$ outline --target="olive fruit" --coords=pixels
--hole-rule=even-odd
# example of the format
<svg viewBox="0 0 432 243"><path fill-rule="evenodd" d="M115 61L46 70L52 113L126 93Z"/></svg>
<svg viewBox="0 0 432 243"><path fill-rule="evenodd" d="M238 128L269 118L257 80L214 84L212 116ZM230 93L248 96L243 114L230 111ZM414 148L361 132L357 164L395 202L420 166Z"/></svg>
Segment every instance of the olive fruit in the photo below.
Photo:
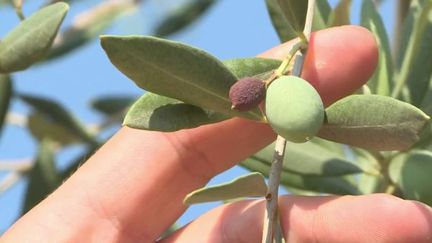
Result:
<svg viewBox="0 0 432 243"><path fill-rule="evenodd" d="M267 90L265 105L265 112L269 123L273 130L286 139L290 141L299 143L308 141L319 131L324 119L324 106L319 94L307 81L295 76L282 76L271 83Z"/></svg>
<svg viewBox="0 0 432 243"><path fill-rule="evenodd" d="M230 89L229 93L229 97L232 103L232 109L240 111L247 111L252 109L258 106L265 97L265 83L261 80L257 78L251 77L247 77L237 81Z"/></svg>

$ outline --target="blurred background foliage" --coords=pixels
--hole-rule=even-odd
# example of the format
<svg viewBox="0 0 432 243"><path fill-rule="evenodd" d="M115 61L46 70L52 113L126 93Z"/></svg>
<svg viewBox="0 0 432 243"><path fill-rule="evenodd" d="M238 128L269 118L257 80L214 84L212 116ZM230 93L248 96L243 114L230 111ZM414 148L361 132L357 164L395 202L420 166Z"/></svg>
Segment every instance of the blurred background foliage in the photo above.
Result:
<svg viewBox="0 0 432 243"><path fill-rule="evenodd" d="M26 180L21 213L25 213L61 184L66 179L118 129L128 107L142 94L138 89L131 93L117 93L107 85L99 87L101 95L80 102L88 103L92 111L101 117L95 122L84 122L80 113L73 103L61 102L55 97L56 89L67 98L73 96L75 101L82 95L86 94L87 83L96 78L104 80L103 75L117 75L113 67L106 65L104 73L91 73L97 65L90 56L80 56L80 51L90 44L97 42L99 35L108 32L113 25L130 33L144 33L165 38L172 38L199 22L221 0L69 0L70 10L54 40L45 39L50 49L35 46L35 39L29 39L19 48L7 48L19 42L8 34L19 28L19 19L27 19L41 9L60 1L21 0L0 0L0 15L8 13L8 21L12 19L11 13L16 14L16 22L0 23L7 28L1 32L0 53L0 123L4 130L30 134L36 144L35 149L18 158L0 155L0 194L4 193L22 180ZM315 29L354 23L360 24L370 29L375 35L380 46L380 62L376 73L369 82L370 92L385 95L391 95L414 104L430 115L432 94L430 87L432 67L432 23L431 0L394 0L380 1L364 0L354 1L348 0L334 1L318 0L320 11L316 18ZM377 192L387 192L403 197L421 200L427 203L432 203L432 190L426 189L428 174L432 173L432 156L428 140L424 140L413 153L400 153L393 163L382 159L392 155L388 153L375 153L318 139L301 147L292 147L290 160L295 163L285 168L282 181L286 189L292 193L310 195L326 193L345 194L359 194ZM31 79L32 73L39 68L49 69L55 63L67 62L68 58L81 59L85 67L82 71L72 67L52 70L55 86L43 88L51 92L39 93L17 88L15 84L20 78ZM267 161L270 146L241 164L250 169L266 173L269 167ZM397 11L393 20L383 19L377 8L386 2L390 2ZM293 37L288 30L283 29L283 19L271 18L281 42ZM18 66L11 62L10 55L26 56L33 47L43 52L24 58L28 65ZM11 146L19 147L27 143L14 140L12 132L0 137L2 144L9 143L8 138L15 143ZM68 87L61 82L71 82L82 87L82 93L68 93ZM270 15L275 16L274 0L262 1L262 13L267 5ZM82 73L81 80L68 80L68 74L73 73ZM221 36L214 42L230 43L230 36ZM243 38L226 48L227 52L247 39ZM66 156L60 156L67 150L80 147ZM24 28L17 36L28 32L32 29ZM66 11L61 5L53 12ZM259 33L252 38L267 38ZM235 11L247 11L247 5ZM385 29L385 22L393 23ZM318 159L310 153L322 155ZM408 80L403 82L393 82L399 79ZM10 53L7 59L4 53ZM123 85L131 85L130 81ZM310 162L305 164L301 160Z"/></svg>

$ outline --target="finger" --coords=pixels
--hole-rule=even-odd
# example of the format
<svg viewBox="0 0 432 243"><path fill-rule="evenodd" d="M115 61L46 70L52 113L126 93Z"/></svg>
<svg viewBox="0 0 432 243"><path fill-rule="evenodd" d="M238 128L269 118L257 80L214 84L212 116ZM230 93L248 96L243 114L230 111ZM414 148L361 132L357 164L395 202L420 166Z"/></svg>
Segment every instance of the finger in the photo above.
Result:
<svg viewBox="0 0 432 243"><path fill-rule="evenodd" d="M182 200L187 193L204 185L211 177L233 166L272 141L276 136L267 125L238 119L232 119L219 123L171 133L150 132L124 128L111 139L76 173L53 194L17 223L9 232L15 232L15 235L22 235L19 229L29 229L42 238L47 227L53 232L75 235L73 231L99 230L100 234L109 235L118 239L140 241L153 240L182 214L186 207L182 205ZM372 35L357 27L345 27L332 29L333 38L338 39L347 36L356 36L344 44L351 47L351 54L363 60L352 62L337 58L333 64L339 66L354 77L361 76L362 69L358 67L359 63L371 63L377 57L363 53L370 53L370 48L376 49L375 42L370 38L358 38L359 35ZM326 31L314 33L314 39L310 44L311 48L318 50L320 45L333 50L332 55L344 56L346 49L338 50L343 45L328 38ZM317 72L334 72L322 76L330 80L317 79L322 83L329 85L333 82L337 82L341 70L317 69ZM325 60L328 53L314 54L316 60ZM63 223L72 232L61 232L53 229L61 228ZM288 53L290 47L283 45L279 51ZM79 213L70 210L70 208L80 208ZM320 40L322 34L328 43ZM43 228L34 227L43 224ZM335 88L334 93L341 92ZM274 55L270 51L267 55ZM305 70L309 68L306 63ZM365 40L371 40L367 44Z"/></svg>
<svg viewBox="0 0 432 243"><path fill-rule="evenodd" d="M377 242L414 242L419 243L432 241L432 212L430 208L418 202L404 200L384 194L375 194L362 196L324 197L313 197L285 196L280 198L280 209L281 221L286 242L330 242L334 243ZM221 206L207 213L162 241L163 243L174 242L178 243L187 242L216 242L220 243L237 242L261 242L265 206L263 201L243 201Z"/></svg>

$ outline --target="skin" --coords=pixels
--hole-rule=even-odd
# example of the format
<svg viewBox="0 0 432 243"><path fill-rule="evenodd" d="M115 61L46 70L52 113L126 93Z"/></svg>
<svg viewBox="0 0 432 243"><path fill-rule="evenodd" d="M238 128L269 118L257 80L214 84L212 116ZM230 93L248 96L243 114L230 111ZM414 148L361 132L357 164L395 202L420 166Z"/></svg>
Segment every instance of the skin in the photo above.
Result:
<svg viewBox="0 0 432 243"><path fill-rule="evenodd" d="M141 131L124 127L114 136L69 179L51 195L15 223L1 238L0 242L154 242L187 208L181 203L186 194L205 185L213 176L231 167L274 140L276 136L267 125L236 118L219 123L171 133ZM316 197L285 196L280 198L281 216L284 233L289 242L430 242L432 233L432 214L430 208L418 202L407 201L386 195L377 194L368 196ZM376 43L370 33L359 27L345 26L315 33L311 46L313 61L309 55L302 76L312 78L311 83L321 84L318 89L329 104L337 97L342 97L363 84L374 69L377 59ZM166 239L162 242L260 242L264 208L263 200L237 202L221 206L205 214ZM268 57L282 57L289 51L290 42L261 55ZM321 60L332 60L332 64L320 64ZM333 51L319 51L322 47L329 48ZM340 57L335 59L330 59L327 55ZM350 57L345 58L348 48Z"/></svg>

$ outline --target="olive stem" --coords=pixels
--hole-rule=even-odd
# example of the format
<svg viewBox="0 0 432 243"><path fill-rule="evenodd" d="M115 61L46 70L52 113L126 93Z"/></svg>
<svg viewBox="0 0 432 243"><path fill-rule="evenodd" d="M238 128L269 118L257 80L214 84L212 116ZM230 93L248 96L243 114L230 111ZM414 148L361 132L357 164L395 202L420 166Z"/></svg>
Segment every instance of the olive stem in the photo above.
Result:
<svg viewBox="0 0 432 243"><path fill-rule="evenodd" d="M268 79L264 81L266 86L266 88L276 79L283 75L287 74L288 73L291 61L294 59L296 53L307 48L307 42L302 40L301 40L293 46L289 52L288 55L283 61L276 71L274 71L273 75L268 78Z"/></svg>
<svg viewBox="0 0 432 243"><path fill-rule="evenodd" d="M276 141L274 154L269 175L269 179L266 198L266 215L264 221L263 235L262 242L265 243L273 243L276 235L276 232L279 219L278 210L278 190L280 183L280 178L282 170L283 160L285 153L286 141L282 136L278 136ZM307 48L311 33L313 17L314 14L315 0L309 0L305 24L303 33L300 44L293 46L293 49L296 48L293 55L290 54L281 65L275 73L277 76L278 71L282 70L282 74L285 72L291 59L294 58L294 65L292 75L300 77L301 74L306 54ZM283 237L283 234L278 237Z"/></svg>
<svg viewBox="0 0 432 243"><path fill-rule="evenodd" d="M398 98L406 87L406 84L410 74L410 69L413 64L415 60L415 55L420 49L415 47L415 45L423 33L422 30L424 30L426 23L428 23L428 19L430 15L430 10L432 10L432 2L426 2L426 3L419 17L418 24L414 26L412 33L413 36L409 42L405 52L406 54L404 57L402 65L400 69L395 86L392 92L391 97Z"/></svg>
<svg viewBox="0 0 432 243"><path fill-rule="evenodd" d="M272 162L271 167L269 174L269 181L266 198L267 199L266 208L266 220L264 221L263 242L268 243L273 243L276 227L278 215L278 189L280 182L280 174L282 170L283 161L285 150L286 144L286 140L282 137L278 135L276 142L275 149Z"/></svg>
<svg viewBox="0 0 432 243"><path fill-rule="evenodd" d="M300 50L304 49L307 47L307 43L303 41L299 41L301 42L296 43L289 52L288 55L288 57L284 60L280 66L275 72L275 74L276 78L277 78L283 75L288 71L289 65L294 58L296 53Z"/></svg>

